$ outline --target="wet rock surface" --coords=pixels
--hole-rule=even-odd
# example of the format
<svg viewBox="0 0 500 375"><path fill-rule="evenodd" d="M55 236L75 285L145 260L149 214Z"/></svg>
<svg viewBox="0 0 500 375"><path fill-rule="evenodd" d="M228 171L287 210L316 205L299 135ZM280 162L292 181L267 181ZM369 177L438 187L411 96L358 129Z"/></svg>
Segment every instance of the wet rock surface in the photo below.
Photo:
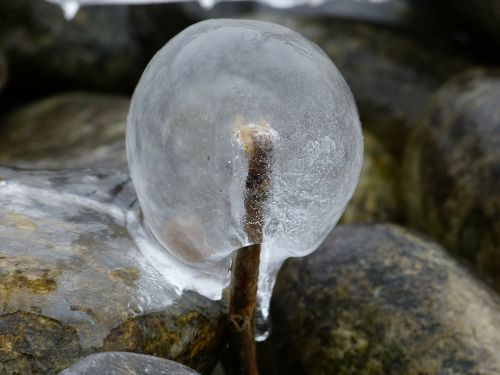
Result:
<svg viewBox="0 0 500 375"><path fill-rule="evenodd" d="M392 156L375 136L368 131L364 131L364 159L360 179L353 196L340 220L341 224L356 223L381 222L399 222L402 217L398 185L398 179L400 167Z"/></svg>
<svg viewBox="0 0 500 375"><path fill-rule="evenodd" d="M144 374L155 375L195 375L199 373L175 362L152 356L136 354L137 353L115 352L106 352L91 355L81 360L69 368L59 373L61 375L120 375L124 374L131 375L140 375Z"/></svg>
<svg viewBox="0 0 500 375"><path fill-rule="evenodd" d="M337 226L318 251L307 257L288 261L280 273L272 301L273 332L260 353L268 359L262 373L285 374L489 374L495 374L500 372L500 300L488 287L477 281L439 246L413 233L393 225Z"/></svg>
<svg viewBox="0 0 500 375"><path fill-rule="evenodd" d="M41 0L2 0L0 7L1 20L0 27L0 45L4 46L9 61L12 68L11 72L18 88L23 87L28 91L49 92L57 89L74 87L112 91L132 90L147 63L158 48L188 23L174 5L161 7L162 12L155 11L144 6L107 6L85 7L81 9L73 20L66 20L60 8L54 4ZM144 14L155 14L156 18L146 17L149 22L143 23ZM160 44L153 45L152 40ZM150 33L154 29L154 36Z"/></svg>
<svg viewBox="0 0 500 375"><path fill-rule="evenodd" d="M406 138L418 119L423 108L435 89L451 77L471 64L461 57L453 57L454 54L441 46L427 45L411 34L380 26L359 22L336 19L292 18L273 16L262 16L267 20L283 24L297 31L320 46L329 56L342 73L355 97L363 127L369 130L375 135L396 155L401 155Z"/></svg>
<svg viewBox="0 0 500 375"><path fill-rule="evenodd" d="M26 168L47 169L127 167L124 139L129 101L127 97L81 92L75 92L51 97L21 108L8 116L0 120L0 164Z"/></svg>
<svg viewBox="0 0 500 375"><path fill-rule="evenodd" d="M224 338L224 316L221 305L196 294L187 292L180 297L164 275L157 270L139 251L126 228L127 208L135 204L136 198L127 173L118 170L108 171L81 171L41 172L0 168L0 374L53 374L71 365L84 356L101 351L130 351L153 355L178 361L202 372L210 369L216 361L216 354Z"/></svg>
<svg viewBox="0 0 500 375"><path fill-rule="evenodd" d="M490 279L496 287L500 289L500 109L500 72L481 69L474 69L454 78L437 92L407 146L403 177L407 216L409 223L428 233L445 245L447 249L467 260L484 276Z"/></svg>

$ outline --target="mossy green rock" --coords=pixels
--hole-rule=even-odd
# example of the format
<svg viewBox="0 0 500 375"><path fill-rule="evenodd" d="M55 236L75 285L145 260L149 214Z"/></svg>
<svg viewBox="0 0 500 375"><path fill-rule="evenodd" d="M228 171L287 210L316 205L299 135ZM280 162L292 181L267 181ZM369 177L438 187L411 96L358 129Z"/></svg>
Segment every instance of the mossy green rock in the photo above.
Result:
<svg viewBox="0 0 500 375"><path fill-rule="evenodd" d="M406 140L409 132L415 124L425 104L434 91L438 87L453 75L470 66L469 62L445 48L439 43L435 46L422 43L421 39L403 31L366 23L336 19L300 18L277 16L265 18L292 28L319 45L329 56L338 68L347 82L355 97L363 127L371 132L396 155L401 155Z"/></svg>
<svg viewBox="0 0 500 375"><path fill-rule="evenodd" d="M368 131L364 131L364 159L360 179L353 196L340 220L342 224L355 223L382 222L397 222L401 220L402 213L400 209L399 194L397 181L399 176L399 166L391 155L386 149L381 142Z"/></svg>
<svg viewBox="0 0 500 375"><path fill-rule="evenodd" d="M180 297L165 275L141 251L127 229L127 224L130 220L129 209L136 204L136 197L127 173L118 170L96 171L20 171L0 167L0 374L53 374L70 366L84 356L100 351L130 351L158 356L180 362L201 372L209 371L216 362L219 348L224 342L224 312L220 303L212 301L191 292L186 292Z"/></svg>
<svg viewBox="0 0 500 375"><path fill-rule="evenodd" d="M473 69L453 79L438 91L424 114L407 147L403 179L407 218L411 224L430 234L444 244L446 248L473 264L478 271L493 282L496 288L500 289L500 72L481 69Z"/></svg>
<svg viewBox="0 0 500 375"><path fill-rule="evenodd" d="M261 372L278 374L427 375L447 374L476 375L500 374L500 302L495 293L474 278L439 246L398 226L387 225L338 226L316 252L304 258L289 260L279 274L271 306L273 325L271 336L262 351L268 362Z"/></svg>
<svg viewBox="0 0 500 375"><path fill-rule="evenodd" d="M22 108L0 120L0 137L2 144L0 151L0 164L27 168L46 169L127 167L124 139L129 102L127 97L80 92L73 92L48 98Z"/></svg>

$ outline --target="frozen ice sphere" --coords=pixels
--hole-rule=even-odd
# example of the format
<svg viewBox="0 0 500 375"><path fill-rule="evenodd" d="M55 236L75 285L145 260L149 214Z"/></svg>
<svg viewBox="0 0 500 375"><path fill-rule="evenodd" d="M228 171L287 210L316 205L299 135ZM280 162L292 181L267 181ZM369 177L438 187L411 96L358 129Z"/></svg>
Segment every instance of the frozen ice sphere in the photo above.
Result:
<svg viewBox="0 0 500 375"><path fill-rule="evenodd" d="M338 220L355 188L362 164L362 135L356 106L349 88L334 64L317 46L290 29L274 24L257 21L221 19L200 22L184 30L164 46L149 63L134 93L128 117L127 136L127 155L131 174L148 228L159 243L183 262L203 268L209 263L226 260L235 249L251 244L245 230L245 214L244 203L247 163L239 138L246 127L269 126L275 136L271 172L272 186L264 209L263 248L262 269L274 269L287 257L305 255L315 250Z"/></svg>

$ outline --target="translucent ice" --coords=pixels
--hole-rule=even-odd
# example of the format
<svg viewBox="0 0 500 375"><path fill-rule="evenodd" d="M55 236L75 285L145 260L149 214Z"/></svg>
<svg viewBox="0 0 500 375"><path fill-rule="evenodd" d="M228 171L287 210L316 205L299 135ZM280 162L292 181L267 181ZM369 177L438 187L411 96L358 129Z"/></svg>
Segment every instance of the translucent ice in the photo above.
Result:
<svg viewBox="0 0 500 375"><path fill-rule="evenodd" d="M46 0L57 4L62 8L67 19L72 19L78 11L81 6L92 5L115 4L147 4L158 3L181 2L186 2L192 0ZM329 0L259 0L257 2L276 8L289 8L303 5L308 6L315 6L329 2ZM369 3L393 3L390 8L382 10L385 11L389 10L394 12L394 8L398 9L405 5L400 3L408 0L330 0L332 2L341 3L338 7L341 13L353 7L357 7L356 3L362 2ZM198 0L199 4L206 9L211 8L218 3L225 1L233 2L242 0Z"/></svg>
<svg viewBox="0 0 500 375"><path fill-rule="evenodd" d="M83 358L75 364L59 373L59 375L116 375L125 374L132 375L142 374L183 375L199 375L199 373L185 366L167 359L142 354L125 352L103 352L101 353L93 354Z"/></svg>
<svg viewBox="0 0 500 375"><path fill-rule="evenodd" d="M205 311L208 325L217 328L218 307L193 293L182 293L186 290L193 290L211 299L220 299L222 289L226 281L227 268L218 272L212 268L210 273L183 264L157 246L144 232L140 219L137 198L127 171L118 169L32 171L0 167L0 283L1 315L29 311L58 321L78 337L73 344L89 352L103 349L103 344L109 341L113 329L130 323L129 318L141 323L150 313L157 313L164 317L199 310ZM184 350L194 332L181 336L175 350Z"/></svg>
<svg viewBox="0 0 500 375"><path fill-rule="evenodd" d="M330 59L314 44L287 28L266 22L224 19L201 22L183 31L158 52L147 67L134 93L128 118L127 137L127 153L131 175L143 212L147 228L164 248L186 264L203 269L227 261L236 249L251 244L245 229L244 196L248 165L240 140L244 129L264 125L272 130L274 142L269 197L265 203L259 300L264 318L277 271L287 257L302 256L314 251L339 219L357 183L362 163L362 136L356 106L348 86Z"/></svg>

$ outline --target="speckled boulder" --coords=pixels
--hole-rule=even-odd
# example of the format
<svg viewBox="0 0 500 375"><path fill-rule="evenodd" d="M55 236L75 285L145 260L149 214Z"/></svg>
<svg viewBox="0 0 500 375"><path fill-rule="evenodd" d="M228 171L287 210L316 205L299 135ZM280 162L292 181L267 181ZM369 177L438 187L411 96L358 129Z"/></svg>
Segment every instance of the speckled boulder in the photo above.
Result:
<svg viewBox="0 0 500 375"><path fill-rule="evenodd" d="M127 167L124 139L129 102L127 97L78 92L73 92L48 98L22 108L0 120L0 137L2 146L0 150L0 164L26 168L47 169Z"/></svg>
<svg viewBox="0 0 500 375"><path fill-rule="evenodd" d="M153 355L177 361L205 373L216 363L219 347L224 344L225 328L224 312L220 303L212 301L189 291L180 297L165 275L141 252L126 227L129 217L128 210L136 204L136 197L127 173L116 170L102 171L20 171L0 167L0 374L53 374L66 368L85 356L100 351L129 351Z"/></svg>
<svg viewBox="0 0 500 375"><path fill-rule="evenodd" d="M342 73L355 97L363 127L369 130L395 154L401 155L408 134L417 120L425 104L436 88L452 76L471 64L446 48L425 45L419 39L404 31L358 22L335 19L299 18L272 16L265 19L290 27L316 43L326 52Z"/></svg>
<svg viewBox="0 0 500 375"><path fill-rule="evenodd" d="M263 369L263 373L284 374L405 375L426 374L492 375L500 372L500 302L497 295L486 286L477 281L439 246L402 228L390 225L337 226L318 251L307 257L288 261L280 273L272 301L273 332L262 351L264 357L274 356Z"/></svg>
<svg viewBox="0 0 500 375"><path fill-rule="evenodd" d="M399 222L402 216L398 188L399 166L391 155L381 143L369 131L364 131L364 159L360 179L353 196L341 218L340 222L344 224L351 223L386 222Z"/></svg>
<svg viewBox="0 0 500 375"><path fill-rule="evenodd" d="M193 375L200 374L184 366L175 362L152 356L122 352L105 352L88 356L78 362L74 365L60 373L60 375L139 375L145 374L152 375Z"/></svg>
<svg viewBox="0 0 500 375"><path fill-rule="evenodd" d="M454 78L437 92L422 118L407 147L403 177L407 216L411 224L435 237L449 250L470 262L481 274L489 279L500 289L500 71L489 71L481 69L474 69Z"/></svg>

